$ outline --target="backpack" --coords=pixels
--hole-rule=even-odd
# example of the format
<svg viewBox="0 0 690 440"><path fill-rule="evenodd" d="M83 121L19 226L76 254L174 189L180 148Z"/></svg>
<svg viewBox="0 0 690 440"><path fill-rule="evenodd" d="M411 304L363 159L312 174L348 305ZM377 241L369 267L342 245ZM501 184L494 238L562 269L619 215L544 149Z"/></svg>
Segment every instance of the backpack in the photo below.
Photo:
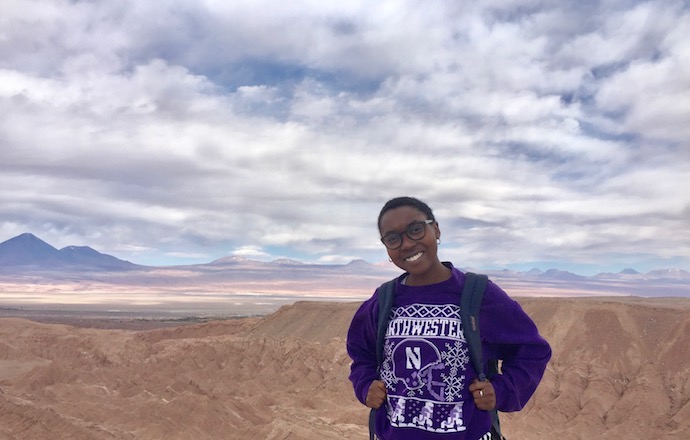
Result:
<svg viewBox="0 0 690 440"><path fill-rule="evenodd" d="M479 312L485 289L489 278L485 275L467 272L460 300L460 311L462 323L472 365L478 373L478 377L481 382L498 373L498 360L489 360L487 367L488 371L486 373L483 368L482 349L479 331ZM381 285L378 290L379 319L378 323L376 349L377 363L379 367L383 362L383 349L386 332L394 298L396 278ZM501 433L497 409L490 410L492 422L491 432L493 440L505 440ZM375 417L377 410L372 408L369 419L370 440L375 440Z"/></svg>

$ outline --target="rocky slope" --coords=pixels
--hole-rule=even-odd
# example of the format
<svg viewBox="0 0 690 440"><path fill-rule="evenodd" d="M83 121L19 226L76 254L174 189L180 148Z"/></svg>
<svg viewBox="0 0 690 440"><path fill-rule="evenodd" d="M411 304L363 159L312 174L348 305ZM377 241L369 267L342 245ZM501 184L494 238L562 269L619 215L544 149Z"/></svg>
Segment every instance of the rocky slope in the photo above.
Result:
<svg viewBox="0 0 690 440"><path fill-rule="evenodd" d="M300 302L267 316L143 331L109 330L40 323L14 318L0 319L0 439L306 439L367 439L367 410L354 399L348 380L349 362L344 346L344 335L357 303ZM690 301L683 299L573 299L533 298L519 300L554 348L554 358L536 395L522 412L502 416L508 438L534 440L553 437L562 439L647 438L670 440L690 439Z"/></svg>

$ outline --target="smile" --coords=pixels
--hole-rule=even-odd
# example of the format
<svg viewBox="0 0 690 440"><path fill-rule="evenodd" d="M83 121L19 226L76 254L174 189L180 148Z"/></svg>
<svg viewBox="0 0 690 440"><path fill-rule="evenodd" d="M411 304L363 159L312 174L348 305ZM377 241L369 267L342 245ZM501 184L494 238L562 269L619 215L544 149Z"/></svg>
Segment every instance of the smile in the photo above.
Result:
<svg viewBox="0 0 690 440"><path fill-rule="evenodd" d="M405 261L409 262L413 262L419 259L423 255L423 251L418 253L404 259Z"/></svg>

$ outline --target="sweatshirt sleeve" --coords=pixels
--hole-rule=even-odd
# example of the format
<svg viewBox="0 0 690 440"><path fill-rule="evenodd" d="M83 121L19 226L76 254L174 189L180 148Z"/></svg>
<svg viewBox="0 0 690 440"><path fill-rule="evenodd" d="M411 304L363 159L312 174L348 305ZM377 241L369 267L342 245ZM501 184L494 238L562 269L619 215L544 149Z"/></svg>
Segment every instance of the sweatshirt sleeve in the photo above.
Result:
<svg viewBox="0 0 690 440"><path fill-rule="evenodd" d="M363 303L353 317L347 335L347 352L352 360L351 371L349 378L352 383L356 397L361 403L365 403L368 390L372 382L378 378L378 369L376 355L376 333L378 318L378 303L376 292L371 298Z"/></svg>
<svg viewBox="0 0 690 440"><path fill-rule="evenodd" d="M551 355L551 349L548 343L539 333L535 324L516 301L512 300L506 293L493 283L489 282L482 304L479 318L481 338L483 343L484 359L502 359L501 373L490 379L495 390L498 410L504 412L517 411L523 408L535 391L543 375Z"/></svg>

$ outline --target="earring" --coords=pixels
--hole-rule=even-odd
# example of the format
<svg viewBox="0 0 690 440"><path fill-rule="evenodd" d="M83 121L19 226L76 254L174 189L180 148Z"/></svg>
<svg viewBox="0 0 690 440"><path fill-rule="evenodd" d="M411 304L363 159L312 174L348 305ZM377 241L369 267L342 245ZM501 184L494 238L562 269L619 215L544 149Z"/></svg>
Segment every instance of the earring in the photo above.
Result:
<svg viewBox="0 0 690 440"><path fill-rule="evenodd" d="M438 245L442 244L441 243L441 242L440 238L436 238L438 239L436 240Z"/></svg>
<svg viewBox="0 0 690 440"><path fill-rule="evenodd" d="M389 257L388 261L391 262L393 261L392 258Z"/></svg>

